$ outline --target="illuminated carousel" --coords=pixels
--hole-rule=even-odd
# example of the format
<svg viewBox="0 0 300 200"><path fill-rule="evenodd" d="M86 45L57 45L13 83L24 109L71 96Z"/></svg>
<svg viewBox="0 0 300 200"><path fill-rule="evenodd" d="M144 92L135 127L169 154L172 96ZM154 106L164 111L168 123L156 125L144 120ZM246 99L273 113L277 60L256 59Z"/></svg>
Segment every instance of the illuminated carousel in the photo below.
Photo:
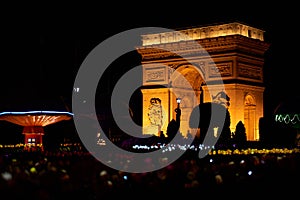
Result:
<svg viewBox="0 0 300 200"><path fill-rule="evenodd" d="M68 120L72 119L73 114L69 112L47 111L30 111L26 112L4 112L0 113L0 120L4 120L17 125L23 126L23 132L25 141L24 142L24 150L34 150L38 148L44 151L43 144L44 127L52 124L60 122L64 120Z"/></svg>

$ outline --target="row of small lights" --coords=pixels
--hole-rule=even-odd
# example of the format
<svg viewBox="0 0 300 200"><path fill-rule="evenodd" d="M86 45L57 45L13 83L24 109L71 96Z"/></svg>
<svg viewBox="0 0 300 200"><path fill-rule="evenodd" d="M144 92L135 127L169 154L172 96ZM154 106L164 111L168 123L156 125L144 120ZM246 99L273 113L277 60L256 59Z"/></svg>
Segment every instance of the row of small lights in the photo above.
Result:
<svg viewBox="0 0 300 200"><path fill-rule="evenodd" d="M22 143L18 144L14 144L16 145L10 144L4 145L0 144L0 148L13 148L28 147L33 147L31 146L37 147L41 147L44 145L42 144L25 144Z"/></svg>
<svg viewBox="0 0 300 200"><path fill-rule="evenodd" d="M163 145L161 146L154 145L150 146L144 145L134 145L133 148L138 150L141 149L147 150L156 149L163 149L161 153L169 152L173 151L177 149L185 151L188 150L200 151L205 150L209 150L209 155L227 155L242 154L246 155L251 154L267 154L271 153L278 154L285 154L300 153L300 149L298 148L289 149L287 148L280 148L264 149L266 148L260 149L249 148L245 149L233 149L235 150L228 149L224 150L218 149L214 149L214 147L212 147L201 145L198 147L194 145L188 145L171 144L167 145Z"/></svg>
<svg viewBox="0 0 300 200"><path fill-rule="evenodd" d="M169 152L173 151L177 149L185 151L188 150L200 151L210 149L209 153L207 154L212 155L233 155L242 154L246 155L257 154L285 154L300 153L300 149L298 148L291 148L293 149L285 148L278 148L264 149L266 148L260 149L251 148L243 149L235 149L233 150L229 149L223 150L219 149L215 149L212 147L199 146L199 148L196 147L198 146L190 145L180 145L170 144L168 145L164 145L160 146L154 145L150 146L150 147L146 145L135 145L134 144L133 149L138 149L138 150L142 149L147 150L153 149L157 149L161 148L163 153ZM30 147L34 145L30 144L25 144L19 143L21 144L12 145L14 144L8 145L1 145L0 143L0 148L13 148ZM60 144L61 147L72 147L81 146L81 144L79 143L63 143L65 144ZM36 144L35 146L37 147L41 147L44 145L40 144Z"/></svg>
<svg viewBox="0 0 300 200"><path fill-rule="evenodd" d="M21 143L17 144L6 144L4 145L0 144L0 148L13 148L28 147L33 147L31 146L37 147L41 147L44 145L42 144L26 144ZM60 144L61 147L79 146L81 146L81 144L79 143L63 143L65 144Z"/></svg>
<svg viewBox="0 0 300 200"><path fill-rule="evenodd" d="M226 150L213 150L209 152L209 155L243 155L260 154L287 154L300 153L300 149L298 148L289 149L287 148L281 148L263 149L255 149L247 148L249 149L244 149Z"/></svg>

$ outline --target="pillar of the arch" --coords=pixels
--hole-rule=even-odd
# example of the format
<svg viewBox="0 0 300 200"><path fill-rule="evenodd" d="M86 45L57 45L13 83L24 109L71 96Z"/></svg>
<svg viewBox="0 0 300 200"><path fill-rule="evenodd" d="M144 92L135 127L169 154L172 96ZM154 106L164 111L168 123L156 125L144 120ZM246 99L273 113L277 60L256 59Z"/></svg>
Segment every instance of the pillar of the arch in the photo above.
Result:
<svg viewBox="0 0 300 200"><path fill-rule="evenodd" d="M155 135L159 136L161 133L166 134L167 127L170 120L175 116L174 111L176 104L176 97L172 93L169 88L151 88L147 89L141 89L142 94L143 98L142 97L143 103L143 120L142 124L143 128L143 135Z"/></svg>
<svg viewBox="0 0 300 200"><path fill-rule="evenodd" d="M254 86L243 84L229 84L219 85L210 85L208 90L207 86L203 86L203 96L204 102L214 102L213 97L219 92L223 89L226 94L230 99L229 100L228 110L230 114L231 121L230 126L231 132L235 132L236 126L239 121L242 121L245 126L246 130L247 140L250 141L255 141L259 140L259 121L262 116L263 118L263 97L264 87L258 86ZM247 105L245 101L246 95L251 95L255 101L251 105Z"/></svg>
<svg viewBox="0 0 300 200"><path fill-rule="evenodd" d="M190 115L194 107L199 104L199 91L189 90L191 89L165 88L149 88L145 89L142 89L143 101L143 135L156 135L158 136L162 133L166 135L167 128L169 123L172 119L176 120L176 115L175 110L178 105L175 98L181 98L181 102L180 107L181 111L180 122L180 127L179 131L183 137L187 137L189 134L196 135L196 130L190 128L189 123Z"/></svg>

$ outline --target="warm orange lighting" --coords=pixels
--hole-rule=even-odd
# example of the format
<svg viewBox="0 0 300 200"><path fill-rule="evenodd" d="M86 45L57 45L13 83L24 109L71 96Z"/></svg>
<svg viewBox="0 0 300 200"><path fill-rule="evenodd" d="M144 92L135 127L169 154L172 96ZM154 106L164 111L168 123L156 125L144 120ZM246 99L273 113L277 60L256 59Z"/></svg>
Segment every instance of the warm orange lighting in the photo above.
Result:
<svg viewBox="0 0 300 200"><path fill-rule="evenodd" d="M180 131L184 137L191 132L196 133L189 126L188 122L190 113L197 104L209 102L219 103L225 106L229 110L231 122L230 126L231 132L234 132L238 122L242 121L246 128L247 141L259 141L259 121L263 116L263 107L264 103L263 94L265 90L263 76L264 54L270 45L264 41L264 31L238 22L201 27L196 27L167 32L146 34L142 35L142 45L136 49L142 58L143 72L143 86L146 86L142 89L143 99L143 134L156 134L157 130L166 131L167 124L174 118L175 114L173 111L176 107L176 96L172 93L176 90L182 99L180 104L182 113L180 127ZM162 118L163 122L161 126L149 128L150 123L148 118L148 114L149 103L151 98L160 98L163 113ZM191 87L191 90L185 87L183 79L177 78L176 72L181 74ZM203 53L203 47L208 54ZM192 99L193 94L197 99ZM158 84L164 87L158 88ZM183 54L185 58L181 58Z"/></svg>

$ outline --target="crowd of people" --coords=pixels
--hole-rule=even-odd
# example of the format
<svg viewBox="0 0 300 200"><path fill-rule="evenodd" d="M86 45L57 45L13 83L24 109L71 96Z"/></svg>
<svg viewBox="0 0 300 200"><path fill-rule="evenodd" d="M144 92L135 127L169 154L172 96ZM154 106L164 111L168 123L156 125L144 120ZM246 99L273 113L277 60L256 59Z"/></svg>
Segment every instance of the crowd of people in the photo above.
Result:
<svg viewBox="0 0 300 200"><path fill-rule="evenodd" d="M297 196L300 174L299 170L300 162L299 153L285 154L265 154L243 155L208 155L201 159L191 154L185 154L174 162L160 169L143 173L130 173L110 168L98 160L90 153L85 151L79 152L30 152L2 153L0 159L0 192L1 196L10 197L7 199L80 199L100 199L104 197L120 197L143 198L147 197L160 198L160 195L185 195L184 197L194 197L198 195L213 197L237 197L241 194L245 197L262 197L263 194L267 197L282 195L289 197Z"/></svg>

